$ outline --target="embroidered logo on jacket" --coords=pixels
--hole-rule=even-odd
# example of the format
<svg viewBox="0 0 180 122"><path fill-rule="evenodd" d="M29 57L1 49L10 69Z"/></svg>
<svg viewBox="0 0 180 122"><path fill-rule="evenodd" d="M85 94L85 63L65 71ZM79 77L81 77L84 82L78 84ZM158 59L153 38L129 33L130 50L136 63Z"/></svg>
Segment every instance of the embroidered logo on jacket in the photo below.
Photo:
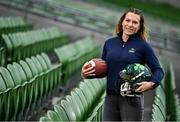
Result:
<svg viewBox="0 0 180 122"><path fill-rule="evenodd" d="M135 49L134 48L130 48L128 52L133 53L135 53Z"/></svg>

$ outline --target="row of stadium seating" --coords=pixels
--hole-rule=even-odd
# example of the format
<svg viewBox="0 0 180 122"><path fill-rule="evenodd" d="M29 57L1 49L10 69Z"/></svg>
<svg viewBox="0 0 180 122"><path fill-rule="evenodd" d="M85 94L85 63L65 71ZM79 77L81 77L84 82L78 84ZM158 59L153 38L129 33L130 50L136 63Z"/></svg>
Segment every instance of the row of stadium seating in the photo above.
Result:
<svg viewBox="0 0 180 122"><path fill-rule="evenodd" d="M1 17L0 20L0 35L3 34L11 33L20 31L31 30L32 28L32 24L29 23L20 17Z"/></svg>
<svg viewBox="0 0 180 122"><path fill-rule="evenodd" d="M1 58L1 65L6 67L0 67L0 120L4 121L9 120L28 120L28 117L32 115L36 110L40 108L45 101L51 97L55 90L59 86L66 85L67 81L72 75L74 73L79 70L83 63L89 60L94 57L98 57L100 50L100 44L91 38L85 38L74 43L67 44L68 40L67 36L68 35L56 28L51 28L35 30L30 30L33 28L21 29L22 25L16 26L13 24L9 24L6 28L2 28L1 39L1 49L3 49L4 53L0 52ZM21 19L24 21L22 18L15 18L11 17L11 21ZM14 28L13 34L11 29ZM2 24L5 22L1 20ZM67 45L61 46L66 43ZM7 20L4 17L3 20ZM44 51L44 53L40 53Z"/></svg>
<svg viewBox="0 0 180 122"><path fill-rule="evenodd" d="M175 86L175 81L174 70L172 66L172 64L168 64L168 66L165 65L167 65L166 62L162 62L164 69L168 69L166 71L165 79L161 82L160 86L156 89L154 101L152 112L152 121L180 121L180 103L178 95L175 92L176 84Z"/></svg>
<svg viewBox="0 0 180 122"><path fill-rule="evenodd" d="M83 39L80 41L78 41L71 45L65 45L62 47L54 49L54 51L57 55L58 59L60 60L62 64L66 64L65 67L63 67L64 70L62 71L63 75L63 81L67 81L68 78L71 77L72 72L74 72L77 70L75 69L80 69L81 65L86 61L90 60L93 57L97 57L99 55L100 49L100 43L99 43L96 41L92 41L92 38L86 37L88 38Z"/></svg>
<svg viewBox="0 0 180 122"><path fill-rule="evenodd" d="M43 117L40 118L40 122L47 121L102 121L102 114L104 101L105 95L105 88L106 80L104 79L85 79L84 81L80 82L79 87L74 89L75 90L71 91L70 95L65 96L65 97L61 102L60 104L54 106L54 110L53 111L51 110L47 112L47 116Z"/></svg>
<svg viewBox="0 0 180 122"><path fill-rule="evenodd" d="M24 32L19 32L11 34L2 34L2 41L3 41L6 53L7 64L8 63L15 61L19 61L20 59L24 59L31 56L39 53L43 51L48 52L46 51L50 51L54 48L62 45L68 42L67 34L66 34L62 31L54 27L50 28L46 28L37 30L28 31Z"/></svg>
<svg viewBox="0 0 180 122"><path fill-rule="evenodd" d="M32 24L31 24L27 22L23 19L20 17L1 17L0 20L0 36L1 34L0 41L0 66L7 64L6 63L5 57L6 55L6 49L4 45L4 42L2 40L2 34L5 34L25 31L32 30L33 27Z"/></svg>
<svg viewBox="0 0 180 122"><path fill-rule="evenodd" d="M54 87L61 81L61 64L53 66L52 65L49 59L46 54L41 54L43 55L37 55L36 57L28 58L27 57L25 61L21 61L18 63L8 64L7 68L0 67L1 79L1 85L4 81L5 86L2 90L2 85L1 86L0 98L1 102L0 104L1 112L0 111L1 120L14 120L19 119L23 116L24 117L34 110L35 106L37 106L43 99L43 97L47 96L49 92L51 92Z"/></svg>
<svg viewBox="0 0 180 122"><path fill-rule="evenodd" d="M27 9L32 12L35 13L55 19L66 22L67 23L79 25L84 27L102 32L107 33L112 33L114 28L114 23L116 23L118 18L118 16L112 16L112 14L107 11L103 12L99 10L91 8L89 9L81 9L84 7L74 8L74 9L67 4L66 1L52 1L46 0L42 1L38 0L34 1L33 0L29 1L17 0L10 1L6 0L7 1L0 1L3 3L18 7L18 8ZM75 6L77 6L76 2L74 5ZM69 1L69 4L71 4L71 1ZM104 13L106 13L106 16L104 16Z"/></svg>
<svg viewBox="0 0 180 122"><path fill-rule="evenodd" d="M54 1L48 0L31 0L27 1L21 0L1 0L0 3L7 5L8 5L22 9L32 13L59 21L70 24L83 27L88 29L91 30L111 35L118 20L121 13L121 11L118 12L116 11L111 12L108 10L98 6L97 8L94 4L94 6L89 6L83 2L76 2L72 0L66 2L66 0L52 0ZM159 48L160 50L163 49L174 52L178 53L180 52L179 45L180 47L179 38L179 31L175 29L172 30L172 33L169 32L169 28L165 29L165 28L161 29L159 25L160 23L158 22L158 27L154 25L157 25L152 20L148 18L149 22L149 26L148 26L150 33L149 33L152 41L152 45ZM106 14L106 16L103 15ZM158 39L158 44L157 42Z"/></svg>

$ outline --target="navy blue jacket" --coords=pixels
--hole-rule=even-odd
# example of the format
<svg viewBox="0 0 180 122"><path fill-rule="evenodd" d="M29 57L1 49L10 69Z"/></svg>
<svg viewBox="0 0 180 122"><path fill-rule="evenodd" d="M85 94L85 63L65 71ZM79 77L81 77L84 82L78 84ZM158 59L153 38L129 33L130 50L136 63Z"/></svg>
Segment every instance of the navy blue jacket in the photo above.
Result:
<svg viewBox="0 0 180 122"><path fill-rule="evenodd" d="M145 65L146 63L151 70L153 75L150 81L154 82L156 85L157 86L159 85L164 76L164 73L154 52L151 46L147 42L140 38L137 34L131 35L126 43L123 42L121 33L119 33L118 36L110 38L111 39L106 40L105 44L104 45L102 55L102 59L103 59L107 62L108 66L107 81L107 90L119 91L119 82L118 84L119 77L118 75L120 71L124 69L127 65L134 63L139 63Z"/></svg>

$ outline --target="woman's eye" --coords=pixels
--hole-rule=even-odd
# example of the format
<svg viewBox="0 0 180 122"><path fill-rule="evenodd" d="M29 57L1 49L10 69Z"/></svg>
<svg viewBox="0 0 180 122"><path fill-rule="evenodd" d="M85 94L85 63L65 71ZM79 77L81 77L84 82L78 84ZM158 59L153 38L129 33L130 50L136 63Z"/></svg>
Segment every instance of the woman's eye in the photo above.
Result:
<svg viewBox="0 0 180 122"><path fill-rule="evenodd" d="M126 22L129 22L131 20L127 19L126 18Z"/></svg>
<svg viewBox="0 0 180 122"><path fill-rule="evenodd" d="M138 24L138 22L137 21L133 21L134 24Z"/></svg>

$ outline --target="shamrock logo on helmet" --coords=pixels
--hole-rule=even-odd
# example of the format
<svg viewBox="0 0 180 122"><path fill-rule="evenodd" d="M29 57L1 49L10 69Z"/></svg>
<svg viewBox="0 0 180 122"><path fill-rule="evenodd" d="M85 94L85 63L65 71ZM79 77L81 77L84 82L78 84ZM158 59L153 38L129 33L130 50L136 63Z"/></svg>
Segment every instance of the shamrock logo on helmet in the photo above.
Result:
<svg viewBox="0 0 180 122"><path fill-rule="evenodd" d="M120 92L124 94L124 93L127 94L134 93L135 89L136 89L137 83L139 83L143 81L149 81L152 75L151 74L150 70L146 67L145 66L138 63L135 63L131 64L125 67L126 68L122 70L122 72L121 70L119 74L121 81L125 82L121 85L120 90Z"/></svg>

